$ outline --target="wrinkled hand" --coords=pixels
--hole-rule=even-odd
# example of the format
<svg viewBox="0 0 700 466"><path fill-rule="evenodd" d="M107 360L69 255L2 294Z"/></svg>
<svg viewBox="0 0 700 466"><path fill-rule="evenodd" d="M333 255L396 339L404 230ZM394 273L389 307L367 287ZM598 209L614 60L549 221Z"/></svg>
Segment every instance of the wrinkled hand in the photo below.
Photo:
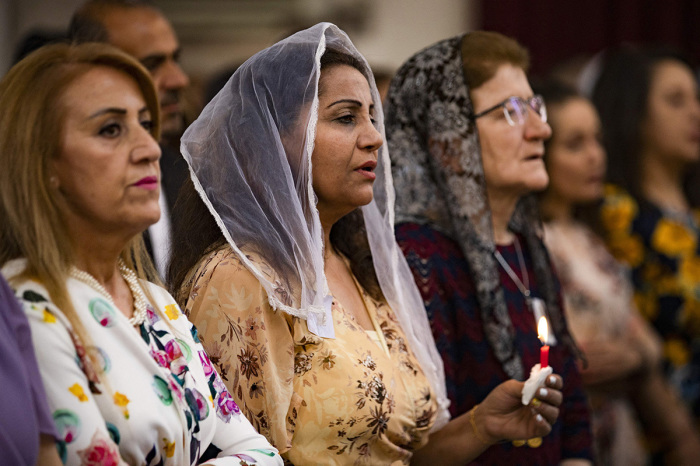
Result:
<svg viewBox="0 0 700 466"><path fill-rule="evenodd" d="M561 391L563 384L562 378L556 374L546 378L545 386L537 390L536 397L529 406L522 406L521 399L524 382L509 380L495 387L479 405L475 415L475 421L480 431L493 443L504 439L511 440L518 440L546 436L551 430L551 425L556 421L563 398Z"/></svg>

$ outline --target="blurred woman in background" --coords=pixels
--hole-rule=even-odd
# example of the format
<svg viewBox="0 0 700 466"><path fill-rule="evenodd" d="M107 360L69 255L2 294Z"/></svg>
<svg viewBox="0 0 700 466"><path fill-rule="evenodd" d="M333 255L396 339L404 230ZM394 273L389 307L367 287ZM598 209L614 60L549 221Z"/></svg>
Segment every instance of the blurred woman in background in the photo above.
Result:
<svg viewBox="0 0 700 466"><path fill-rule="evenodd" d="M602 58L602 68L591 99L599 111L603 129L603 143L608 155L608 176L613 185L606 189L601 215L606 243L615 257L631 268L637 306L642 315L651 322L663 340L663 353L667 377L689 406L696 421L700 420L700 235L700 211L692 206L682 185L689 166L700 158L700 104L698 100L698 85L691 66L678 55L662 51L626 47L607 52Z"/></svg>
<svg viewBox="0 0 700 466"><path fill-rule="evenodd" d="M193 326L183 316L173 298L161 287L146 280L157 276L144 250L141 232L159 219L159 111L157 95L147 71L137 61L107 44L63 45L43 47L17 64L0 82L0 214L0 265L29 319L34 347L59 440L59 452L64 464L282 464L280 456L239 412L203 349Z"/></svg>
<svg viewBox="0 0 700 466"><path fill-rule="evenodd" d="M554 135L546 144L545 160L550 180L549 185L540 198L540 205L545 224L545 242L561 281L565 312L573 336L586 355L587 367L582 370L582 376L592 407L592 421L598 465L647 465L648 458L642 440L639 421L643 422L652 447L668 453L669 464L696 464L700 456L700 445L687 411L665 380L661 371L661 343L650 325L639 315L632 298L632 288L627 271L610 255L597 231L601 230L596 211L603 196L606 159L602 143L603 130L595 108L590 101L569 88L556 82L548 82L534 88L547 102L549 122Z"/></svg>

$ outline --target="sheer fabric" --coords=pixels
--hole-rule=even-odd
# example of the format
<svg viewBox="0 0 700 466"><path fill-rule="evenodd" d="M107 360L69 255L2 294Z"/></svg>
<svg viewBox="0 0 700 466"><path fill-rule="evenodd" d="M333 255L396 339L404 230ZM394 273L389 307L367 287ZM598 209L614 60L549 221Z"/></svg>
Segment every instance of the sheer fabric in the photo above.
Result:
<svg viewBox="0 0 700 466"><path fill-rule="evenodd" d="M318 112L318 84L320 73L320 59L327 47L352 55L363 63L375 104L375 121L383 137L384 131L381 101L368 64L343 31L329 23L321 23L296 34L260 52L243 64L183 135L181 151L188 163L195 186L219 225L226 239L243 263L261 283L273 308L307 320L310 328L316 321L331 325L328 287L324 273L322 230L312 187L311 162ZM414 352L437 395L441 408L436 428L445 424L448 419L442 362L434 344L422 301L409 269L393 235L394 196L388 150L383 146L379 149L373 202L361 208L376 271L383 294L396 314ZM272 282L242 251L243 247L260 255L283 279Z"/></svg>

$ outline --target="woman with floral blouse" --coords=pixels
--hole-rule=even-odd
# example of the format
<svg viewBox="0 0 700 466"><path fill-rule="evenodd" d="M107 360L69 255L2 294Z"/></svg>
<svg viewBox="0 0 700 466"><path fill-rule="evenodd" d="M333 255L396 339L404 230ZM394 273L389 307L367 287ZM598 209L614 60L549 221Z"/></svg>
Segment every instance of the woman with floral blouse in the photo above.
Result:
<svg viewBox="0 0 700 466"><path fill-rule="evenodd" d="M242 415L204 351L196 332L167 291L145 278L157 276L143 248L141 232L159 219L159 109L156 91L147 71L134 59L106 44L69 45L63 44L43 48L21 61L0 81L0 200L0 264L29 320L34 348L58 436L57 451L65 465L138 465L281 465L281 457Z"/></svg>

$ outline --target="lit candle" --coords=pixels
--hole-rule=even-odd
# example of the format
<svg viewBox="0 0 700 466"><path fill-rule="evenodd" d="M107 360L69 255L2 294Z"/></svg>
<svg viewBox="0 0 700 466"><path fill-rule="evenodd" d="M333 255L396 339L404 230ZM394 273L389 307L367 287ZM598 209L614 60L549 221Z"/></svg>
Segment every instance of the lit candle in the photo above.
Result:
<svg viewBox="0 0 700 466"><path fill-rule="evenodd" d="M542 343L540 354L540 368L544 368L548 366L549 346L546 344L548 339L548 326L546 318L543 316L541 316L538 322L538 337Z"/></svg>

